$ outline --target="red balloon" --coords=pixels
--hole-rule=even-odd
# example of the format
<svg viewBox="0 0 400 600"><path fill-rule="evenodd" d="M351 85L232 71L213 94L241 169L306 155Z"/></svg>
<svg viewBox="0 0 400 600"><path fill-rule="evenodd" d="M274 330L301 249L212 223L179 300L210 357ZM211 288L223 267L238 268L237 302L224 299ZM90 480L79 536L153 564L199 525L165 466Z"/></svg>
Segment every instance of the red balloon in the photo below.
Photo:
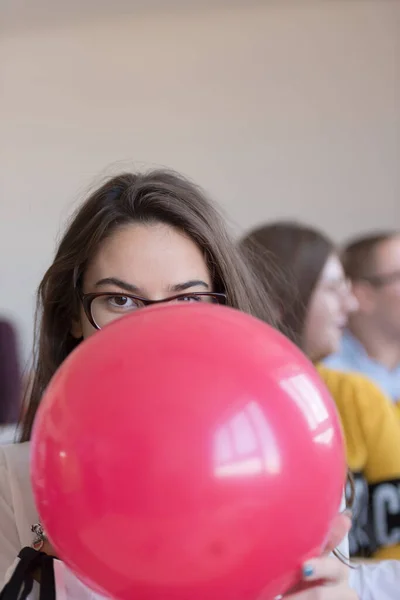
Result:
<svg viewBox="0 0 400 600"><path fill-rule="evenodd" d="M33 434L31 473L36 503L45 529L59 556L91 587L122 600L270 600L298 581L302 562L322 551L333 519L339 509L345 477L344 443L334 403L311 363L281 334L250 316L225 307L174 304L143 309L117 321L81 344L66 360L52 380L40 406Z"/></svg>

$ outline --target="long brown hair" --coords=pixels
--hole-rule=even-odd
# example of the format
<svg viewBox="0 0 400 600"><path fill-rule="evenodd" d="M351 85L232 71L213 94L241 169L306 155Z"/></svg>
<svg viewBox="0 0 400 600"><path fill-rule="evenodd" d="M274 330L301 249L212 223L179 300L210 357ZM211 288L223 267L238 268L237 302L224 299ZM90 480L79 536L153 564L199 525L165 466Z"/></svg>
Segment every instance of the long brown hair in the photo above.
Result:
<svg viewBox="0 0 400 600"><path fill-rule="evenodd" d="M273 323L273 313L269 299L262 285L258 285L243 257L226 230L225 225L218 211L197 186L178 174L162 170L145 173L124 173L108 180L87 199L74 215L60 242L53 262L40 283L37 296L37 318L33 381L26 399L22 428L21 442L29 440L35 415L44 391L55 372L67 356L80 342L71 335L71 325L79 310L77 287L87 264L103 240L121 226L131 222L163 222L185 232L202 250L209 266L213 283L214 291L226 293L228 305L258 317L268 323Z"/></svg>
<svg viewBox="0 0 400 600"><path fill-rule="evenodd" d="M239 246L251 265L255 274L267 289L278 315L280 329L301 348L303 344L303 334L308 307L314 290L327 260L332 253L336 251L333 242L327 237L316 229L291 221L281 221L260 226L247 233L239 242ZM348 507L353 506L355 491L353 478L349 470L347 476L346 501ZM335 554L340 558L340 552Z"/></svg>
<svg viewBox="0 0 400 600"><path fill-rule="evenodd" d="M327 260L335 249L333 242L317 230L295 222L287 221L281 221L257 227L246 234L240 242L240 246L261 281L266 285L277 311L281 330L302 348L303 333L307 312L311 297Z"/></svg>

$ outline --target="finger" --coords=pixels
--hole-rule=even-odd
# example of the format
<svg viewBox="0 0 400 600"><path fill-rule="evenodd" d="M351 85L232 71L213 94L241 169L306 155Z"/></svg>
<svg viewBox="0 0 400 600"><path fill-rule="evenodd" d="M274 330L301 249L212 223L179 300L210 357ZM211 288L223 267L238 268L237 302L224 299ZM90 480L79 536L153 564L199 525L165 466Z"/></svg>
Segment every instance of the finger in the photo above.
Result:
<svg viewBox="0 0 400 600"><path fill-rule="evenodd" d="M347 589L349 577L349 570L347 566L342 563L335 557L321 557L307 562L303 567L302 574L302 580L292 588L286 592L285 596L293 597L297 599L297 594L306 591L310 593L310 600L313 596L310 592L314 593L316 589L320 590L323 588L335 588L344 585Z"/></svg>
<svg viewBox="0 0 400 600"><path fill-rule="evenodd" d="M296 599L298 594L301 592L310 590L310 588L314 589L316 587L322 586L324 582L319 582L317 581L308 583L304 581L301 581L301 582L297 584L285 592L285 595L281 597L283 598L295 596Z"/></svg>
<svg viewBox="0 0 400 600"><path fill-rule="evenodd" d="M348 533L351 527L351 519L348 514L345 512L336 516L333 522L326 546L324 551L325 555L331 553L342 541Z"/></svg>
<svg viewBox="0 0 400 600"><path fill-rule="evenodd" d="M349 568L336 558L325 556L317 559L308 561L303 567L303 581L308 583L322 580L331 584L336 584L342 582L347 583L349 575Z"/></svg>

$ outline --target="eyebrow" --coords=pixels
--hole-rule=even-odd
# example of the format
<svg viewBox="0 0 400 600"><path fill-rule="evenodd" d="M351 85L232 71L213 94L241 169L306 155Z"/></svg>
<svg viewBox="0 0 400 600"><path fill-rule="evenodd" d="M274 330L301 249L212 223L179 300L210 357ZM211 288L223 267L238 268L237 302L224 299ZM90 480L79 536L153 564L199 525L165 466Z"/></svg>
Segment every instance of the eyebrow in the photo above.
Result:
<svg viewBox="0 0 400 600"><path fill-rule="evenodd" d="M137 294L140 291L138 287L132 284L126 282L117 278L112 277L108 277L100 280L96 282L95 287L101 287L106 285L110 285L118 287L133 294Z"/></svg>
<svg viewBox="0 0 400 600"><path fill-rule="evenodd" d="M101 287L107 285L112 285L117 287L132 294L136 294L140 293L140 289L134 285L114 277L108 277L100 280L96 282L95 287ZM189 280L189 281L182 283L177 284L170 287L170 291L177 292L181 292L185 291L194 287L202 287L208 290L210 286L205 282L201 280Z"/></svg>
<svg viewBox="0 0 400 600"><path fill-rule="evenodd" d="M177 292L184 291L191 288L196 287L203 287L208 290L209 289L209 285L205 282L201 280L190 280L190 281L172 286L170 291L175 291Z"/></svg>

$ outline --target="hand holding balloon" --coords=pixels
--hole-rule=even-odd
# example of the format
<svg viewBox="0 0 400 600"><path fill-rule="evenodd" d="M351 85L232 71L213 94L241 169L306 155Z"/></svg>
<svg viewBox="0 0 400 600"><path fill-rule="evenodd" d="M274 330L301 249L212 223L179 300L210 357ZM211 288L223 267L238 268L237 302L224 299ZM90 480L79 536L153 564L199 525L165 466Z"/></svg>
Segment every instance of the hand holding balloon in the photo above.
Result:
<svg viewBox="0 0 400 600"><path fill-rule="evenodd" d="M339 561L337 557L328 556L340 543L347 535L351 527L351 518L346 512L339 515L334 519L326 548L322 557L307 562L303 567L303 581L298 584L285 594L285 598L292 600L311 600L317 597L316 592L320 600L358 600L357 593L348 586L349 574L349 567Z"/></svg>

